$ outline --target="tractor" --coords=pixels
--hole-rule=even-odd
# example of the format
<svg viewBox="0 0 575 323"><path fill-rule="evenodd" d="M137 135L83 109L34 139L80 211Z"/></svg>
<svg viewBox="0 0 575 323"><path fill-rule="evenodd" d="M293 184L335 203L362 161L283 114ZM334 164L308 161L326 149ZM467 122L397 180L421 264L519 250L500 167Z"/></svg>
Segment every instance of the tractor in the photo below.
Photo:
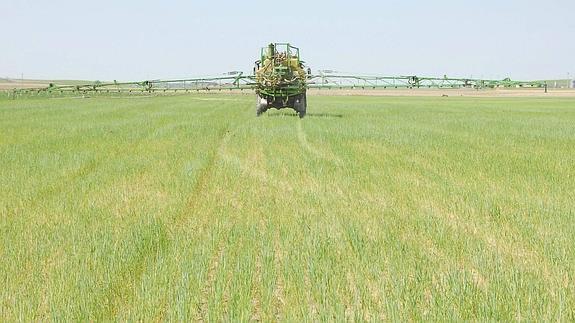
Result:
<svg viewBox="0 0 575 323"><path fill-rule="evenodd" d="M261 49L261 59L255 62L254 73L256 82L255 89L257 97L256 106L256 115L259 116L266 111L271 108L281 109L286 108L290 108L296 111L300 118L305 117L307 107L306 92L307 87L306 81L312 70L308 68L306 72L304 62L300 60L299 49L287 43L273 43Z"/></svg>

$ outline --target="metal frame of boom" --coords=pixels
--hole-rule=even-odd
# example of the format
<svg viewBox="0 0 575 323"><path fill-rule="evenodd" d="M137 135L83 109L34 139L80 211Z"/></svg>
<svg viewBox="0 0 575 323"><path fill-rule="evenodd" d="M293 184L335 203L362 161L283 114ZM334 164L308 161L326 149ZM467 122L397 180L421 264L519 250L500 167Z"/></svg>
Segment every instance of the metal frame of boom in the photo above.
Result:
<svg viewBox="0 0 575 323"><path fill-rule="evenodd" d="M47 87L10 90L6 92L14 97L27 95L58 94L74 93L78 94L95 93L160 93L164 92L173 93L184 93L206 91L218 91L251 90L255 89L257 85L255 76L238 73L234 75L168 80L149 80L137 82L96 82L91 84L71 85L61 85L51 84ZM492 80L465 78L453 78L445 77L441 78L410 76L369 76L328 73L321 73L316 75L309 75L306 83L307 89L376 89L399 88L472 88L476 89L495 88L521 88L525 87L538 88L547 88L546 81L514 81L509 79L499 80Z"/></svg>
<svg viewBox="0 0 575 323"><path fill-rule="evenodd" d="M546 86L545 81L513 81L509 79L499 80L490 80L466 78L450 78L446 76L442 78L410 76L384 76L354 75L327 73L319 73L321 74L312 76L308 82L308 88L345 89L357 89L355 88L368 89L405 88L477 88L475 89L506 87L529 87L542 88Z"/></svg>

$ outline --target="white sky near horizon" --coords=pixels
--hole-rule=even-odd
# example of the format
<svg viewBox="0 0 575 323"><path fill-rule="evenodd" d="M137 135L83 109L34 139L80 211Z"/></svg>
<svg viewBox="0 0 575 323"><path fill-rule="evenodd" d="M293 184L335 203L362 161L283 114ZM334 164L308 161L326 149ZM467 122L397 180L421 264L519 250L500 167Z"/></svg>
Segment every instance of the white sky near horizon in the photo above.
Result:
<svg viewBox="0 0 575 323"><path fill-rule="evenodd" d="M302 57L314 71L325 69L362 74L440 76L488 78L538 79L573 78L575 74L575 0L536 1L532 0L470 1L439 0L387 1L366 0L346 1L185 1L109 0L89 1L67 0L0 0L0 77L39 79L124 80L163 79L219 74L234 70L250 72L262 46L270 42L289 42L301 48Z"/></svg>

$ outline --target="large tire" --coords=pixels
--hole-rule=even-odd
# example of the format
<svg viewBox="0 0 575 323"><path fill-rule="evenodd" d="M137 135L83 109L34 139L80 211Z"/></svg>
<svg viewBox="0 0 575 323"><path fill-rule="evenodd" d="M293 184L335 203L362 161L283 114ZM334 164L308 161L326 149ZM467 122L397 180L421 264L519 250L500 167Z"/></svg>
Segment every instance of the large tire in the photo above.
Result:
<svg viewBox="0 0 575 323"><path fill-rule="evenodd" d="M256 116L259 116L266 111L267 111L268 107L268 103L266 99L262 98L260 95L256 95Z"/></svg>
<svg viewBox="0 0 575 323"><path fill-rule="evenodd" d="M306 93L304 93L297 96L294 103L294 109L298 114L300 118L304 117L306 113L307 103Z"/></svg>

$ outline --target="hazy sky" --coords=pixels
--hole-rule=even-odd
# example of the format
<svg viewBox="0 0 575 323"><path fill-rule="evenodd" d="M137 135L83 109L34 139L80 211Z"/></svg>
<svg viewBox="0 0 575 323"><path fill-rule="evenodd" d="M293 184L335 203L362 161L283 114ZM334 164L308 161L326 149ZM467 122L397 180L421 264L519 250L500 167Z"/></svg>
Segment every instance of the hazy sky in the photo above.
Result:
<svg viewBox="0 0 575 323"><path fill-rule="evenodd" d="M509 76L515 79L566 78L575 74L575 0L503 0L464 1L440 0L386 1L382 0L328 1L194 1L98 0L92 1L70 0L0 0L0 77L19 77L22 72L26 78L65 79L133 80L214 75L233 70L250 71L261 47L272 41L290 42L301 48L303 58L313 70L330 69L345 72L388 75L456 76L465 77L503 78Z"/></svg>

